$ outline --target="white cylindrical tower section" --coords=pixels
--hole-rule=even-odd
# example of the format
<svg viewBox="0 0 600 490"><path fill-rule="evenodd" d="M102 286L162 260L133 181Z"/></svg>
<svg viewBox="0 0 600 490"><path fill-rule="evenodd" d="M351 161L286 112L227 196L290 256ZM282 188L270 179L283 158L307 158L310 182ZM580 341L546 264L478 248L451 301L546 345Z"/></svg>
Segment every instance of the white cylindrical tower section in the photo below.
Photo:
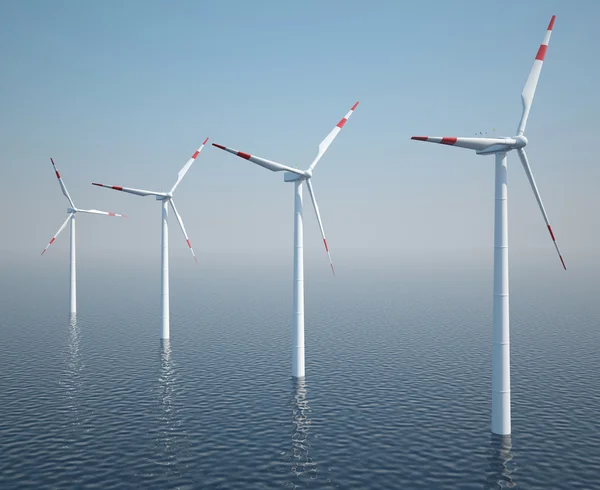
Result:
<svg viewBox="0 0 600 490"><path fill-rule="evenodd" d="M170 339L170 329L169 292L169 266L168 233L168 209L169 199L162 199L162 229L161 252L161 339Z"/></svg>
<svg viewBox="0 0 600 490"><path fill-rule="evenodd" d="M304 278L303 255L303 213L302 190L303 181L299 180L293 183L295 187L294 224L294 250L293 293L293 314L292 337L292 376L298 378L303 378L305 375L305 357L304 334Z"/></svg>
<svg viewBox="0 0 600 490"><path fill-rule="evenodd" d="M76 295L76 241L75 234L76 230L75 223L75 214L73 214L70 223L70 313L75 315L76 311L76 302L77 304Z"/></svg>
<svg viewBox="0 0 600 490"><path fill-rule="evenodd" d="M501 435L511 435L510 371L509 305L508 247L507 224L507 158L506 153L495 153L495 210L494 233L494 257L493 318L492 377L492 432Z"/></svg>

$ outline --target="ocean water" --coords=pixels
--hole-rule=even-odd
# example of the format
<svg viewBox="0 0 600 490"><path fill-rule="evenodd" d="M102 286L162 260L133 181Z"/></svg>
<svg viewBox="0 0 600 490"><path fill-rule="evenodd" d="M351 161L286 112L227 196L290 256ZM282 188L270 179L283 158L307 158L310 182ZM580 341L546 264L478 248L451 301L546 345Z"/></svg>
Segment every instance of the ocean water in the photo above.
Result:
<svg viewBox="0 0 600 490"><path fill-rule="evenodd" d="M600 312L598 271L579 269L565 276L545 267L511 267L511 341L513 436L504 439L490 434L491 372L491 268L449 269L423 266L338 271L336 279L308 271L306 293L306 380L290 379L291 267L269 274L251 268L245 271L188 270L187 265L171 269L171 341L159 341L157 270L124 272L128 268L79 269L79 311L75 318L67 314L67 268L21 269L6 264L1 278L0 359L0 489L40 488L243 489L253 488L446 489L600 489Z"/></svg>

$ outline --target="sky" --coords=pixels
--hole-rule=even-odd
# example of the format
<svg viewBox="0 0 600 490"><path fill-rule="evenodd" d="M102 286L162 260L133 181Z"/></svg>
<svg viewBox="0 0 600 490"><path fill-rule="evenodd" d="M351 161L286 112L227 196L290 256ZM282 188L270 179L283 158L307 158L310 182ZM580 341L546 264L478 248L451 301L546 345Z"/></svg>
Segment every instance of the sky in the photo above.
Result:
<svg viewBox="0 0 600 490"><path fill-rule="evenodd" d="M594 0L529 2L269 1L106 1L102 2L7 0L0 3L0 57L2 64L0 99L0 162L5 202L1 220L0 264L26 263L39 268L68 264L68 230L62 234L43 257L39 255L65 218L67 204L49 164L52 156L77 206L128 214L128 219L83 215L77 221L78 259L99 265L124 261L132 268L159 262L161 206L151 197L142 198L92 186L92 182L165 191L172 186L181 167L207 136L211 139L175 193L175 200L201 264L229 268L240 262L286 263L291 260L293 231L293 185L282 182L284 177L209 146L214 142L303 169L313 160L319 143L357 100L361 103L314 171L313 183L334 262L350 268L380 264L397 267L419 260L467 262L481 256L491 261L493 241L494 159L461 149L410 141L412 135L447 136L514 135L521 113L520 94L551 15L557 17L528 124L528 157L567 266L581 269L600 262L597 251L600 171L594 151L600 105L597 20L600 16L600 3ZM511 260L533 261L562 270L522 167L515 153L509 153L509 242ZM307 266L329 270L314 212L305 200L305 245ZM170 220L170 249L173 260L195 267L176 221Z"/></svg>

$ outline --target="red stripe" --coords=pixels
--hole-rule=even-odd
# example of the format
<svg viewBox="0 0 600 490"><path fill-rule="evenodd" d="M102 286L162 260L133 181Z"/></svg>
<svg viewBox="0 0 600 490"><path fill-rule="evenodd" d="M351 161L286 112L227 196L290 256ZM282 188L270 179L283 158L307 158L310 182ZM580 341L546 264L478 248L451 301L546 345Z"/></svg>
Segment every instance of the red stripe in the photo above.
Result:
<svg viewBox="0 0 600 490"><path fill-rule="evenodd" d="M548 227L552 240L555 241L555 237L552 230L550 225L548 225Z"/></svg>
<svg viewBox="0 0 600 490"><path fill-rule="evenodd" d="M56 175L59 180L61 178L59 173L56 169L55 171Z"/></svg>
<svg viewBox="0 0 600 490"><path fill-rule="evenodd" d="M337 127L342 128L343 128L343 127L347 121L347 119L346 118L342 118L338 124L337 123Z"/></svg>
<svg viewBox="0 0 600 490"><path fill-rule="evenodd" d="M92 185L99 186L105 186L102 184L96 183L92 183Z"/></svg>
<svg viewBox="0 0 600 490"><path fill-rule="evenodd" d="M551 31L553 28L556 16L554 15L553 15L547 29Z"/></svg>
<svg viewBox="0 0 600 490"><path fill-rule="evenodd" d="M216 147L223 150L226 150L226 147L223 146L218 144L213 143L212 146Z"/></svg>
<svg viewBox="0 0 600 490"><path fill-rule="evenodd" d="M50 158L53 166L55 166L53 159L54 158Z"/></svg>
<svg viewBox="0 0 600 490"><path fill-rule="evenodd" d="M191 244L189 239L186 240L186 241L190 249L192 248Z"/></svg>
<svg viewBox="0 0 600 490"><path fill-rule="evenodd" d="M547 50L547 45L542 44L539 49L538 51L535 59L543 61Z"/></svg>
<svg viewBox="0 0 600 490"><path fill-rule="evenodd" d="M248 160L251 158L251 155L243 152L237 152L237 156L244 158Z"/></svg>
<svg viewBox="0 0 600 490"><path fill-rule="evenodd" d="M411 137L412 140L425 141L429 140L428 139L428 137L424 136L415 136Z"/></svg>
<svg viewBox="0 0 600 490"><path fill-rule="evenodd" d="M50 246L55 240L54 236L49 243Z"/></svg>
<svg viewBox="0 0 600 490"><path fill-rule="evenodd" d="M198 154L199 156L199 151L196 151L192 156L191 158L193 159L197 158Z"/></svg>
<svg viewBox="0 0 600 490"><path fill-rule="evenodd" d="M204 146L207 142L209 138L207 137L203 143Z"/></svg>
<svg viewBox="0 0 600 490"><path fill-rule="evenodd" d="M116 216L116 214L111 212L109 212L108 215L111 216Z"/></svg>
<svg viewBox="0 0 600 490"><path fill-rule="evenodd" d="M559 255L561 261L564 269L567 270L565 263L561 255Z"/></svg>
<svg viewBox="0 0 600 490"><path fill-rule="evenodd" d="M442 144L450 145L454 145L457 141L457 137L443 137L441 143Z"/></svg>
<svg viewBox="0 0 600 490"><path fill-rule="evenodd" d="M112 189L120 191L124 190L123 189L123 187L121 186L112 186Z"/></svg>
<svg viewBox="0 0 600 490"><path fill-rule="evenodd" d="M356 106L357 107L359 103L358 100L351 109L351 110L355 110Z"/></svg>
<svg viewBox="0 0 600 490"><path fill-rule="evenodd" d="M326 250L328 253L328 246L326 240L327 239L323 239Z"/></svg>

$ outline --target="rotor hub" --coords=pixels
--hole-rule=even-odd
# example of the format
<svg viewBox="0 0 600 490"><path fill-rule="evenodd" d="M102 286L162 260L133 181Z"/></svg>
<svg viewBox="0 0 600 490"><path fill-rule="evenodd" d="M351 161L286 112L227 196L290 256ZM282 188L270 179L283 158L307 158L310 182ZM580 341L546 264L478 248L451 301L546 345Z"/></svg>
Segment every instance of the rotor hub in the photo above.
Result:
<svg viewBox="0 0 600 490"><path fill-rule="evenodd" d="M527 138L523 135L519 135L521 136L516 136L514 137L515 141L515 148L521 148L525 147L528 143L528 142Z"/></svg>

